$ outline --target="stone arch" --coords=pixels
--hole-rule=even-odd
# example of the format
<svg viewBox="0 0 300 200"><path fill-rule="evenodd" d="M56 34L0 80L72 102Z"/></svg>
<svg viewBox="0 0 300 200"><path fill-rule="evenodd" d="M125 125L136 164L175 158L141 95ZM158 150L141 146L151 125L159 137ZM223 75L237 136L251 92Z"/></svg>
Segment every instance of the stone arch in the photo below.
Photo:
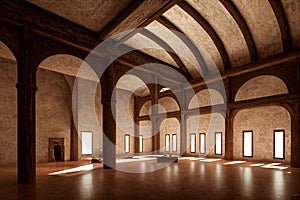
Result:
<svg viewBox="0 0 300 200"><path fill-rule="evenodd" d="M234 100L236 101L252 99L271 96L276 95L282 94L286 94L289 92L287 87L284 81L278 77L273 75L262 75L255 77L245 82L236 92Z"/></svg>
<svg viewBox="0 0 300 200"><path fill-rule="evenodd" d="M126 154L125 149L125 135L129 135L130 139L129 140L130 147L129 148L129 153L133 153L135 150L135 138L134 131L135 133L134 106L134 96L144 96L150 94L149 90L145 83L138 77L134 75L130 74L125 74L119 78L115 88L116 94L116 114L115 118L117 130L116 128L116 139L117 155L122 155Z"/></svg>
<svg viewBox="0 0 300 200"><path fill-rule="evenodd" d="M1 110L0 121L5 123L1 123L0 130L1 131L0 138L0 166L13 164L14 166L17 162L17 117L18 119L17 110L17 91L16 87L17 79L17 60L14 54L8 46L4 42L0 41L0 91L2 95L0 97L0 106Z"/></svg>
<svg viewBox="0 0 300 200"><path fill-rule="evenodd" d="M38 90L36 94L36 127L37 129L36 134L38 143L36 147L41 156L37 155L37 161L42 162L46 160L42 141L46 141L46 137L59 138L65 138L65 160L69 160L71 156L70 147L72 145L78 146L74 150L79 156L79 160L81 157L81 133L84 131L89 131L93 133L93 156L98 157L100 156L102 148L102 116L101 93L101 87L99 79L93 69L84 61L79 58L72 55L64 54L57 54L49 57L42 61L38 67L36 75L37 79ZM79 141L71 144L71 136L70 136L72 121L74 122L74 134L78 134ZM45 113L51 114L53 116L44 124ZM56 124L56 129L51 131L54 128L48 123ZM70 94L70 87L73 94ZM78 87L73 88L74 85ZM49 106L55 104L50 108ZM51 128L46 129L47 126Z"/></svg>
<svg viewBox="0 0 300 200"><path fill-rule="evenodd" d="M175 98L168 96L164 97L158 99L158 103L160 106L158 108L158 113L162 113L166 112L167 113L169 112L180 111L180 106L176 100Z"/></svg>
<svg viewBox="0 0 300 200"><path fill-rule="evenodd" d="M205 89L196 93L190 101L188 105L188 109L190 109L202 107L209 106L213 105L224 104L224 100L221 94L221 93L214 89Z"/></svg>
<svg viewBox="0 0 300 200"><path fill-rule="evenodd" d="M286 105L273 104L266 106L260 106L252 108L244 109L239 110L234 113L233 122L233 159L249 159L255 161L283 162L291 162L291 112ZM273 144L274 130L285 130L285 159L283 160L274 159L273 154ZM243 131L253 131L253 158L247 158L243 157L242 152L242 137Z"/></svg>

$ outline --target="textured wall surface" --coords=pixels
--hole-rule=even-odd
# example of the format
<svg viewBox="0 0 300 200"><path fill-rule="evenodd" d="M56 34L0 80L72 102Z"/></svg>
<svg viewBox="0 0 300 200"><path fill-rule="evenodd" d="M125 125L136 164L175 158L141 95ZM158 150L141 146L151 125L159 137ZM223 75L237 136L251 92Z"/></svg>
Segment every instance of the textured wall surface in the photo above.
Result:
<svg viewBox="0 0 300 200"><path fill-rule="evenodd" d="M150 101L146 101L142 106L140 110L139 116L149 115L151 113L149 113L151 105L151 101L149 100Z"/></svg>
<svg viewBox="0 0 300 200"><path fill-rule="evenodd" d="M78 98L78 124L79 144L78 148L79 152L79 156L81 156L81 136L83 131L88 131L93 133L93 157L100 157L102 152L102 133L103 135L102 126L102 112L101 95L101 91L100 84L97 82L84 79L79 79Z"/></svg>
<svg viewBox="0 0 300 200"><path fill-rule="evenodd" d="M8 59L0 58L0 108L1 112L0 119L0 166L8 164L15 164L17 159L17 140L16 142L17 134L17 102L16 104L17 96L17 90L15 86L17 79L17 67L16 62Z"/></svg>
<svg viewBox="0 0 300 200"><path fill-rule="evenodd" d="M117 101L116 108L116 124L117 128L116 133L117 137L116 141L117 151L117 155L125 155L125 136L126 134L130 135L130 153L134 153L134 126L133 111L134 99L131 92L124 90L120 89L116 89L116 97Z"/></svg>
<svg viewBox="0 0 300 200"><path fill-rule="evenodd" d="M160 106L158 108L158 112L161 113L168 112L179 111L180 109L176 101L171 97L165 97L158 99L158 103Z"/></svg>
<svg viewBox="0 0 300 200"><path fill-rule="evenodd" d="M280 79L274 76L268 75L262 75L264 76L259 76L249 80L241 86L236 95L235 100L236 101L251 99L270 96L275 95L288 93L288 90L284 82Z"/></svg>
<svg viewBox="0 0 300 200"><path fill-rule="evenodd" d="M175 153L180 153L180 125L179 121L175 118L167 118L161 123L160 128L160 153L164 154ZM166 142L165 137L166 133L170 135L170 151L168 152L165 151L165 146ZM177 151L175 152L173 152L172 147L173 146L172 141L172 135L175 134L177 135L177 141L176 145L177 147Z"/></svg>
<svg viewBox="0 0 300 200"><path fill-rule="evenodd" d="M139 124L139 131L140 135L143 135L143 153L148 153L152 152L152 128L151 121L147 120L145 121L140 121Z"/></svg>
<svg viewBox="0 0 300 200"><path fill-rule="evenodd" d="M65 154L64 160L70 160L70 133L71 107L71 97L67 83L62 74L42 69L38 69L37 76L37 82L38 90L36 94L36 153L36 158L37 162L48 162L48 152L49 138L64 138L64 148Z"/></svg>
<svg viewBox="0 0 300 200"><path fill-rule="evenodd" d="M248 109L242 110L238 112L234 119L233 132L234 130L234 158L239 159L243 158L242 152L243 144L243 130L253 130L253 158L249 158L247 159L261 161L266 161L277 162L282 160L273 160L273 144L274 130L285 130L285 161L288 162L290 161L291 149L291 121L290 116L288 112L285 108L277 106L267 106L269 107L264 107Z"/></svg>
<svg viewBox="0 0 300 200"><path fill-rule="evenodd" d="M225 120L224 118L221 114L215 113L211 114L207 114L198 116L193 116L188 118L187 123L187 153L190 153L190 134L195 132L196 136L196 153L192 153L192 155L199 155L200 145L199 143L200 133L205 133L206 135L206 155L212 157L224 157L225 149ZM215 132L222 132L222 155L215 155Z"/></svg>
<svg viewBox="0 0 300 200"><path fill-rule="evenodd" d="M195 95L191 100L188 107L189 109L201 107L208 106L212 105L223 104L224 102L222 95L217 91L213 89L205 89L201 91L200 91L197 93Z"/></svg>

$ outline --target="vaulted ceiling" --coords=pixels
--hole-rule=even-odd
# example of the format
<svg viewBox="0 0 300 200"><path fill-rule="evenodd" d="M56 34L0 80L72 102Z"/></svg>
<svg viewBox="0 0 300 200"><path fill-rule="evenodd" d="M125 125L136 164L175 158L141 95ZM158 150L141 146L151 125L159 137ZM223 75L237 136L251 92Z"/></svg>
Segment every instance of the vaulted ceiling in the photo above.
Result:
<svg viewBox="0 0 300 200"><path fill-rule="evenodd" d="M247 64L292 50L300 48L300 0L294 0L137 0L120 0L116 1L108 0L66 0L62 1L56 0L28 0L28 2L62 17L88 29L98 34L100 39L103 40L117 33L135 28L146 28L141 31L135 30L116 38L122 43L139 50L144 54L162 61L177 69L192 81L200 80L201 76L189 56L192 52L195 57L199 57L202 71L213 74L219 70L221 73Z"/></svg>

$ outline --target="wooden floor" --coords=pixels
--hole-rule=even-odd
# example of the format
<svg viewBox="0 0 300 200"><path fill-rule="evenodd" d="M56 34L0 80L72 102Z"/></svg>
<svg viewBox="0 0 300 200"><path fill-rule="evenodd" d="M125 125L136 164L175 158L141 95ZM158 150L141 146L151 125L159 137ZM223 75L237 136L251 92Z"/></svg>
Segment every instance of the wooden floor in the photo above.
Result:
<svg viewBox="0 0 300 200"><path fill-rule="evenodd" d="M267 169L256 165L257 163L248 162L228 164L228 161L220 160L194 160L186 159L166 166L159 170L146 173L130 173L114 170L103 169L101 164L91 164L87 161L73 162L67 162L40 164L37 167L37 183L33 185L20 185L16 184L16 171L15 167L0 167L0 199L6 200L13 199L31 200L36 199L48 200L66 199L132 199L136 200L143 199L206 199L236 199L240 200L247 199L263 200L274 199L300 199L300 169L289 168L281 169L282 165L264 165ZM124 162L117 165L122 169L137 168L141 169L156 163L155 159L141 162ZM60 170L73 169L78 170L87 170L68 173L64 173ZM54 172L60 172L55 174L49 175ZM79 166L85 166L80 168L75 168Z"/></svg>

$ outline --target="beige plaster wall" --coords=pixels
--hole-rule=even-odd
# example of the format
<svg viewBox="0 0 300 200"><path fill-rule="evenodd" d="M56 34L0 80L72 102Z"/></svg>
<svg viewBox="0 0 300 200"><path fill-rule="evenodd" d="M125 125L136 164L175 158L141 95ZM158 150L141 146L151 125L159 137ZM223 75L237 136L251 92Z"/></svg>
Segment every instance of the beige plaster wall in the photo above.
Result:
<svg viewBox="0 0 300 200"><path fill-rule="evenodd" d="M78 151L79 159L83 158L81 152L82 152L81 145L82 147L81 137L83 131L88 131L93 133L93 151L92 155L97 158L101 156L102 152L102 138L103 134L102 123L102 114L101 91L101 87L99 82L83 79L78 79L78 122L77 129L79 136L79 140Z"/></svg>
<svg viewBox="0 0 300 200"><path fill-rule="evenodd" d="M116 97L117 101L116 106L116 127L117 125L116 134L117 138L116 139L116 143L117 149L116 154L119 155L125 155L125 136L126 134L130 135L130 153L134 153L134 121L133 117L134 105L134 97L132 96L132 92L120 89L116 89Z"/></svg>
<svg viewBox="0 0 300 200"><path fill-rule="evenodd" d="M172 153L179 154L180 152L180 125L179 121L175 118L166 118L168 119L164 119L160 126L160 153L165 154L174 154ZM176 147L177 145L177 151L175 152L172 151L172 135L175 134L177 135L177 142ZM165 137L166 133L170 135L170 151L168 152L166 152L165 147L166 142Z"/></svg>
<svg viewBox="0 0 300 200"><path fill-rule="evenodd" d="M139 124L139 134L142 135L143 135L143 153L151 153L152 151L152 127L150 119L145 121L140 121Z"/></svg>
<svg viewBox="0 0 300 200"><path fill-rule="evenodd" d="M242 85L240 89L238 91L235 97L235 101L239 101L244 100L257 98L288 93L288 90L285 84L282 80L277 77L269 75L263 75L251 79Z"/></svg>
<svg viewBox="0 0 300 200"><path fill-rule="evenodd" d="M48 162L48 152L49 138L64 138L64 160L70 160L70 131L71 109L71 96L69 90L68 85L62 74L46 70L39 68L37 74L37 82L38 90L36 94L36 162Z"/></svg>
<svg viewBox="0 0 300 200"><path fill-rule="evenodd" d="M149 100L150 101L146 101L142 106L140 110L139 116L143 116L151 114L149 113L151 105L151 101Z"/></svg>
<svg viewBox="0 0 300 200"><path fill-rule="evenodd" d="M238 112L234 119L233 127L234 141L233 145L234 149L233 154L235 159L245 159L242 154L243 133L244 130L253 130L253 158L246 158L249 160L279 162L283 160L273 160L273 144L274 130L285 130L285 162L290 162L291 152L291 121L290 116L288 112L285 108L278 106L268 106L266 107L262 107L242 110Z"/></svg>
<svg viewBox="0 0 300 200"><path fill-rule="evenodd" d="M200 133L205 133L206 135L206 152L205 156L214 157L224 157L225 151L225 120L223 116L221 114L217 113L211 113L213 114L208 114L202 115L192 116L187 119L187 153L192 155L195 156L199 156L200 154L200 142L199 144ZM215 155L215 132L222 132L222 155ZM196 153L191 153L190 150L190 134L195 132L196 136Z"/></svg>
<svg viewBox="0 0 300 200"><path fill-rule="evenodd" d="M176 101L171 97L165 97L158 99L158 103L160 106L158 108L158 112L160 113L171 112L180 110L180 109Z"/></svg>
<svg viewBox="0 0 300 200"><path fill-rule="evenodd" d="M221 94L217 91L213 89L205 89L203 90L198 92L191 100L188 107L190 109L202 107L213 105L222 104L224 103L224 100Z"/></svg>
<svg viewBox="0 0 300 200"><path fill-rule="evenodd" d="M10 164L16 164L17 158L17 139L16 141L17 135L17 90L15 86L17 81L17 66L16 62L12 60L6 59L0 57L0 108L1 112L0 117L0 166Z"/></svg>

